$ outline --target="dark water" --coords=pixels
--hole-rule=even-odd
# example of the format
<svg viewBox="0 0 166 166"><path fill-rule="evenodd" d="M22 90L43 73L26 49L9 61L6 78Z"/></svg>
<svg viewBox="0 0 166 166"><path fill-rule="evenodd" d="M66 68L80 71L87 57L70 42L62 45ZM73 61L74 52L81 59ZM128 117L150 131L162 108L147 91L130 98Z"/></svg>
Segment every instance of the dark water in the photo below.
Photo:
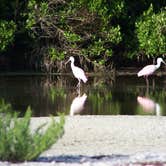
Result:
<svg viewBox="0 0 166 166"><path fill-rule="evenodd" d="M142 78L137 78L137 76L121 76L113 78L108 76L102 77L103 76L94 77L90 77L87 83L81 86L80 90L76 89L77 81L72 75L50 76L34 76L30 75L24 76L18 75L10 76L0 75L0 98L11 104L14 109L19 111L23 114L28 106L32 106L31 107L33 111L33 116L47 116L51 114L55 115L59 112L63 112L67 115L83 114L86 115L161 115L166 116L166 77L151 77L149 81L149 87L146 86L146 81Z"/></svg>

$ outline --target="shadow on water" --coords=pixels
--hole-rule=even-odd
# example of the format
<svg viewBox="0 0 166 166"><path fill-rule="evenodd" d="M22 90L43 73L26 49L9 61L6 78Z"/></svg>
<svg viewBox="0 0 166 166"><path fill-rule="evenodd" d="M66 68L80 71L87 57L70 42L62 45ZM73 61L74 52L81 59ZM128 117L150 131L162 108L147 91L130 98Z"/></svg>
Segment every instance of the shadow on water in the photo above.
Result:
<svg viewBox="0 0 166 166"><path fill-rule="evenodd" d="M105 155L99 156L86 156L80 155L76 156L68 155L70 156L63 155L65 156L61 156L45 157L38 157L40 158L36 161L45 162L52 162L54 161L58 163L62 162L63 164L63 162L68 163L84 163L89 162L94 163L98 161L106 161L104 162L108 161L111 161L120 160L122 161L130 158L129 157L128 155L115 155L109 156Z"/></svg>
<svg viewBox="0 0 166 166"><path fill-rule="evenodd" d="M51 114L55 115L59 112L63 112L67 115L78 115L76 114L85 115L166 115L166 105L165 101L166 97L166 81L164 77L151 77L149 81L149 86L146 86L145 80L141 78L137 78L136 76L121 76L113 78L109 76L89 76L88 82L85 84L81 84L80 90L76 88L77 80L71 75L34 76L25 76L0 76L0 97L6 100L4 101L11 103L14 109L19 110L23 113L25 112L26 108L30 105L33 111L33 116L47 116Z"/></svg>

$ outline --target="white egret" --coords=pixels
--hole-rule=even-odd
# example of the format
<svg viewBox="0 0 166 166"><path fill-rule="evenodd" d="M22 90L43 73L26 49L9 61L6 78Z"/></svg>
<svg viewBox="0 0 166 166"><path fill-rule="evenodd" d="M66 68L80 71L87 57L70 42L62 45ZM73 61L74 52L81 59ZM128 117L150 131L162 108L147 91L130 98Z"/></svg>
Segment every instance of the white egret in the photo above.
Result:
<svg viewBox="0 0 166 166"><path fill-rule="evenodd" d="M73 74L75 77L76 78L78 79L78 83L77 86L80 87L81 80L85 83L86 83L88 79L87 78L83 70L80 68L74 65L74 58L72 55L67 62L66 61L66 65L70 60L71 64L71 67Z"/></svg>
<svg viewBox="0 0 166 166"><path fill-rule="evenodd" d="M165 64L166 66L166 64L163 60L162 58L157 58L157 64L155 65L151 64L153 65L148 65L146 66L141 70L137 73L138 77L145 76L146 78L150 75L151 75L160 67L161 63L161 62Z"/></svg>

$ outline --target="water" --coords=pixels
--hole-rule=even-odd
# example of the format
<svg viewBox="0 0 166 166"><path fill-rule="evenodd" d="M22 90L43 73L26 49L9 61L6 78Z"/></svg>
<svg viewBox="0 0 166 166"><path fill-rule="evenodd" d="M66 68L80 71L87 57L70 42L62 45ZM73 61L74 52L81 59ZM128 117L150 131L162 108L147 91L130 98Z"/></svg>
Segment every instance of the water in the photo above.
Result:
<svg viewBox="0 0 166 166"><path fill-rule="evenodd" d="M149 81L149 87L146 86L146 81L142 78L137 78L137 76L121 76L113 78L108 76L103 77L99 76L94 77L94 76L89 77L88 83L81 86L80 90L76 89L77 81L72 75L51 76L31 75L4 75L0 77L0 98L11 104L13 108L23 114L28 106L32 106L31 107L33 111L33 116L37 117L42 116L57 115L58 112L63 112L67 115L74 115L78 114L83 115L153 115L157 116L159 115L166 116L166 78L162 77L152 77Z"/></svg>

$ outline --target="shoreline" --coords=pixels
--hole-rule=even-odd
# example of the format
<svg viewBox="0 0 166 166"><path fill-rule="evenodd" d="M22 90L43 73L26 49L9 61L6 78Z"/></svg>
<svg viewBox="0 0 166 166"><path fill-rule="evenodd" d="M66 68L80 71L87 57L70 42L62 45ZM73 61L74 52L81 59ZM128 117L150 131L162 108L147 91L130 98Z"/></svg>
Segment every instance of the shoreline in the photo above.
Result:
<svg viewBox="0 0 166 166"><path fill-rule="evenodd" d="M86 72L87 75L91 77L98 76L109 75L113 76L111 75L120 76L131 76L135 75L137 76L138 71L144 67L138 67L140 68L134 67L122 67L118 69L104 70L103 72L103 70L96 72L95 71L91 72ZM0 72L0 76L45 76L49 75L56 76L69 76L73 74L71 72L67 73L52 73L36 72L19 72L3 71L5 72ZM158 70L153 73L154 76L166 76L165 68L162 68Z"/></svg>

